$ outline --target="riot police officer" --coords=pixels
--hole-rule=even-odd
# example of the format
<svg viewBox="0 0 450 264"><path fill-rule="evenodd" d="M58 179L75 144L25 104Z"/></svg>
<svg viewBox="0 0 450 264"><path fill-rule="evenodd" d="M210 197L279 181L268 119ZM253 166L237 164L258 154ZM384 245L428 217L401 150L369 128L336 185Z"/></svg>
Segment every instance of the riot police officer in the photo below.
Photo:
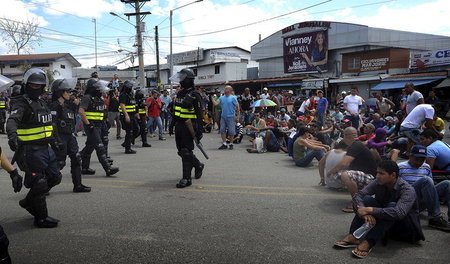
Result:
<svg viewBox="0 0 450 264"><path fill-rule="evenodd" d="M123 87L119 97L119 100L121 112L121 117L122 127L125 131L125 139L122 145L125 149L125 154L134 154L137 152L131 149L131 144L135 137L138 133L138 128L137 119L140 117L136 110L136 102L133 93L133 87L135 86L134 82L130 81L131 80L126 80L123 85Z"/></svg>
<svg viewBox="0 0 450 264"><path fill-rule="evenodd" d="M134 136L137 138L140 134L142 142L142 147L151 147L151 146L147 141L147 135L146 114L146 106L145 101L144 94L141 89L139 89L135 91L136 109L137 113L138 111L139 117L138 121L140 133Z"/></svg>
<svg viewBox="0 0 450 264"><path fill-rule="evenodd" d="M26 210L35 217L34 224L41 228L52 228L58 225L59 220L48 216L46 200L45 194L53 187L57 185L61 182L61 175L54 151L48 144L55 144L55 139L53 135L52 116L50 110L40 97L47 85L47 75L41 69L35 68L31 68L24 73L22 84L23 91L23 95L16 100L11 109L11 113L6 126L9 141L7 141L12 151L15 151L15 157L20 169L25 172L25 178L24 185L30 190L25 198L18 203Z"/></svg>
<svg viewBox="0 0 450 264"><path fill-rule="evenodd" d="M79 112L87 138L86 140L86 144L82 151L80 152L82 161L82 174L95 174L95 170L89 168L90 164L91 154L95 150L99 161L105 171L107 176L115 175L120 169L116 167L112 167L110 162L107 157L107 153L105 145L107 142L107 126L105 121L106 119L106 107L102 99L102 93L108 91L107 82L93 78L92 78L87 81L85 94L81 101L79 108Z"/></svg>
<svg viewBox="0 0 450 264"><path fill-rule="evenodd" d="M182 188L192 185L191 173L193 166L195 169L195 178L198 179L202 176L202 172L204 168L204 164L199 161L193 153L194 145L193 139L200 141L202 137L202 117L201 96L194 88L194 83L195 75L191 69L185 68L171 77L171 81L180 83L181 88L176 96L176 100L174 103L173 117L175 122L175 137L178 154L182 160L182 165L183 177L176 186L178 188ZM191 123L195 134L195 138L193 137L192 132L188 129Z"/></svg>
<svg viewBox="0 0 450 264"><path fill-rule="evenodd" d="M0 134L4 134L5 132L6 113L8 108L8 103L7 99L4 95L4 92L0 92Z"/></svg>
<svg viewBox="0 0 450 264"><path fill-rule="evenodd" d="M61 146L59 151L56 152L58 162L61 169L65 167L66 161L66 157L69 156L71 163L71 171L73 186L73 192L90 192L91 188L83 185L81 177L81 156L78 151L79 151L77 140L73 134L74 128L76 124L74 108L70 103L70 99L71 93L74 88L76 83L76 79L58 79L53 82L51 90L52 92L52 101L50 105L50 108L52 112L53 120L57 142Z"/></svg>

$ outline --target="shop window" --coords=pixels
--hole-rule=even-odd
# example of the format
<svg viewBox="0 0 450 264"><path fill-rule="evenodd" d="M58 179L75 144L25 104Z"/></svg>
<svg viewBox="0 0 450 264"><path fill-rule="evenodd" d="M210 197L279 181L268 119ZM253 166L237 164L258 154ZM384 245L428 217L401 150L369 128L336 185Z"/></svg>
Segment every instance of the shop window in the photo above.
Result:
<svg viewBox="0 0 450 264"><path fill-rule="evenodd" d="M361 66L361 59L358 57L353 57L355 58L351 58L349 59L348 68L350 70L359 70Z"/></svg>
<svg viewBox="0 0 450 264"><path fill-rule="evenodd" d="M215 74L220 74L220 65L215 65Z"/></svg>
<svg viewBox="0 0 450 264"><path fill-rule="evenodd" d="M60 67L61 69L65 69L67 67L65 65L61 64Z"/></svg>

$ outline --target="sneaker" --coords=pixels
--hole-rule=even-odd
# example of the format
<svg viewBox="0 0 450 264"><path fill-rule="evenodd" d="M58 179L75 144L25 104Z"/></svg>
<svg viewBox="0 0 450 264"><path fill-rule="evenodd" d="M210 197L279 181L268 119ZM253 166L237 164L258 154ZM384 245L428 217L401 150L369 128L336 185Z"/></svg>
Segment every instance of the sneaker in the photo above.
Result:
<svg viewBox="0 0 450 264"><path fill-rule="evenodd" d="M131 149L126 149L125 152L125 154L136 154L136 151Z"/></svg>
<svg viewBox="0 0 450 264"><path fill-rule="evenodd" d="M440 216L435 218L429 219L428 224L430 227L438 229L446 232L450 232L450 224L449 222L445 220L443 216Z"/></svg>
<svg viewBox="0 0 450 264"><path fill-rule="evenodd" d="M230 150L233 150L234 147L233 144L230 144L229 147Z"/></svg>
<svg viewBox="0 0 450 264"><path fill-rule="evenodd" d="M258 152L262 153L266 153L267 151L267 149L263 148Z"/></svg>
<svg viewBox="0 0 450 264"><path fill-rule="evenodd" d="M74 193L89 192L91 191L91 188L83 185L84 184L82 184L78 186L74 186L73 191Z"/></svg>
<svg viewBox="0 0 450 264"><path fill-rule="evenodd" d="M222 144L218 149L221 150L227 149L228 148L227 145Z"/></svg>
<svg viewBox="0 0 450 264"><path fill-rule="evenodd" d="M247 152L250 153L259 153L258 150L254 149L247 149Z"/></svg>
<svg viewBox="0 0 450 264"><path fill-rule="evenodd" d="M159 137L159 140L162 141L166 140L167 139L163 137Z"/></svg>
<svg viewBox="0 0 450 264"><path fill-rule="evenodd" d="M176 188L184 188L189 186L193 184L192 183L191 179L181 179L179 183L176 184Z"/></svg>

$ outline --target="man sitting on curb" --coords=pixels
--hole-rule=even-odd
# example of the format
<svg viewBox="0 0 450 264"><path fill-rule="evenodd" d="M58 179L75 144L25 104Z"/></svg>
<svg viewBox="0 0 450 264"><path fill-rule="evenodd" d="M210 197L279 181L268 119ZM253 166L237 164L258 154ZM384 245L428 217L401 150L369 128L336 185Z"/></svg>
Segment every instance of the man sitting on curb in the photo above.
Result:
<svg viewBox="0 0 450 264"><path fill-rule="evenodd" d="M432 179L432 175L430 166L424 162L427 155L427 147L420 145L414 145L411 150L411 154L408 161L402 162L398 164L400 169L399 176L413 186L416 192L420 212L426 208L428 212L428 223L430 227L442 230L450 233L450 223L444 219L441 213L440 207L438 190L440 190L442 199L446 200L449 192L448 187L449 186L448 182L441 182L435 187Z"/></svg>
<svg viewBox="0 0 450 264"><path fill-rule="evenodd" d="M376 162L371 152L361 141L357 140L357 131L354 127L349 127L344 130L342 141L348 146L349 146L346 154L342 160L338 164L328 171L326 176L338 182L340 182L346 186L352 198L357 191L362 189L374 179L373 175L376 175ZM351 206L348 206L342 210L349 213L353 212Z"/></svg>
<svg viewBox="0 0 450 264"><path fill-rule="evenodd" d="M349 234L333 245L337 248L346 248L357 247L351 252L355 257L364 258L368 255L377 242L384 238L388 231L389 238L412 242L414 243L425 239L420 224L418 208L416 200L416 193L413 187L404 180L398 177L399 173L399 167L395 162L388 160L384 160L378 165L376 179L356 194L353 198L353 204L355 215L351 224ZM365 223L369 223L372 227L365 236L358 241L352 233ZM374 199L371 195L375 195Z"/></svg>

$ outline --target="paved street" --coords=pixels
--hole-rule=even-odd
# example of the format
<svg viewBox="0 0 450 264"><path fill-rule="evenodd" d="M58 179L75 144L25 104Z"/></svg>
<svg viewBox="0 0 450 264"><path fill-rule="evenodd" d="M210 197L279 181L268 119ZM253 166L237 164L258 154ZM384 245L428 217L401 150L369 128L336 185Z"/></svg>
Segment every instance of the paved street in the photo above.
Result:
<svg viewBox="0 0 450 264"><path fill-rule="evenodd" d="M32 218L27 212L18 206L18 201L24 197L26 189L19 194L13 194L8 174L3 171L0 183L0 222L4 227L10 239L10 250L14 263L344 263L360 261L352 258L350 250L335 250L331 246L348 231L352 215L339 211L351 199L347 193L334 191L318 186L319 178L316 166L305 169L296 168L285 153L248 154L245 150L249 145L247 138L233 150L216 150L220 143L216 134L206 134L203 143L210 157L206 164L203 178L195 181L193 186L181 190L174 188L181 175L180 159L176 154L173 137L167 135L168 141L149 140L153 147L148 149L136 148L138 155L124 155L119 141L112 138L110 144L110 152L120 170L116 177L107 179L94 154L92 167L98 171L95 176L85 176L84 183L94 189L89 194L74 194L68 168L63 171L63 182L51 191L48 201L50 215L62 221L57 229L38 229L33 227ZM387 247L378 244L364 263L450 263L450 234L428 228L424 213L422 222L426 239L420 246L390 241ZM1 135L0 144L11 158L5 135ZM79 137L80 146L84 146L85 137ZM196 150L197 157L204 161L201 153Z"/></svg>

